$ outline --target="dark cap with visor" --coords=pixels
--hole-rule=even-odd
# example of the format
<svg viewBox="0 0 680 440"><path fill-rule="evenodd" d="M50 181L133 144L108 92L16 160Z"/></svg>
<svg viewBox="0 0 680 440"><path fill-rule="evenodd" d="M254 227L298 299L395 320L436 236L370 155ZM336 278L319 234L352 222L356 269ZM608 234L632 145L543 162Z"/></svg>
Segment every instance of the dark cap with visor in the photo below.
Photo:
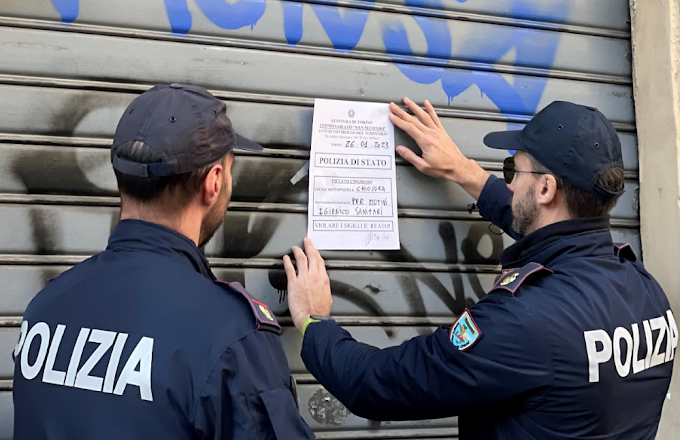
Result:
<svg viewBox="0 0 680 440"><path fill-rule="evenodd" d="M603 188L596 182L601 174L613 166L623 168L621 145L615 129L602 113L595 108L559 101L552 103L535 115L521 131L492 132L484 138L484 143L491 148L524 151L528 153L559 178L594 195L603 201L608 201L623 194L624 190L613 192Z"/></svg>
<svg viewBox="0 0 680 440"><path fill-rule="evenodd" d="M191 172L217 161L234 148L253 151L263 150L260 145L235 133L230 120L226 114L226 105L202 87L190 85L173 84L169 85L158 85L140 95L130 104L121 118L117 127L111 152L112 165L120 173L140 177L158 177L169 176ZM117 153L120 147L132 142L140 142L146 144L162 156L162 161L153 163L139 163L120 157Z"/></svg>

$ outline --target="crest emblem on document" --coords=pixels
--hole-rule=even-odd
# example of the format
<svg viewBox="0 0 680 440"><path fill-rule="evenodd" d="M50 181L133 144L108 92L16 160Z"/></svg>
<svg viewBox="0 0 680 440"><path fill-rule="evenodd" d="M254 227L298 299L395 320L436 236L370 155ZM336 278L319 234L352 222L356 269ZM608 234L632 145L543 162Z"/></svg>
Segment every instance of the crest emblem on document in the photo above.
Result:
<svg viewBox="0 0 680 440"><path fill-rule="evenodd" d="M273 322L273 318L271 313L269 310L269 309L262 305L258 305L260 310L266 317L268 319Z"/></svg>
<svg viewBox="0 0 680 440"><path fill-rule="evenodd" d="M453 324L450 331L449 337L454 346L459 350L464 351L468 349L477 342L482 334L473 319L468 309L467 308Z"/></svg>
<svg viewBox="0 0 680 440"><path fill-rule="evenodd" d="M350 118L354 118L355 114L354 110L350 109L348 112L348 117Z"/></svg>
<svg viewBox="0 0 680 440"><path fill-rule="evenodd" d="M500 282L501 287L502 286L506 286L511 283L515 281L518 277L519 275L518 273L514 273L510 275L509 275L504 279Z"/></svg>

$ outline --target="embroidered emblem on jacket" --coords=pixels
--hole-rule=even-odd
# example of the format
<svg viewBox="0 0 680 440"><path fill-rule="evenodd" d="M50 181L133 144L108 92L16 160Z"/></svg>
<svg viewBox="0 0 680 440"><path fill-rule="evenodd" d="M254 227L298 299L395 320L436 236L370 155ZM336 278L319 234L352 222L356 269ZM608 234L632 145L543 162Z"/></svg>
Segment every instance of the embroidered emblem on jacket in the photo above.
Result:
<svg viewBox="0 0 680 440"><path fill-rule="evenodd" d="M261 311L267 318L268 319L273 321L273 318L271 313L268 308L260 304L259 303L259 308Z"/></svg>
<svg viewBox="0 0 680 440"><path fill-rule="evenodd" d="M464 351L470 348L481 337L481 332L474 321L468 309L467 308L453 324L450 331L449 337L454 346L459 350Z"/></svg>
<svg viewBox="0 0 680 440"><path fill-rule="evenodd" d="M519 275L518 273L514 273L510 275L509 275L500 282L501 287L502 286L506 286L511 283L515 281L518 277Z"/></svg>

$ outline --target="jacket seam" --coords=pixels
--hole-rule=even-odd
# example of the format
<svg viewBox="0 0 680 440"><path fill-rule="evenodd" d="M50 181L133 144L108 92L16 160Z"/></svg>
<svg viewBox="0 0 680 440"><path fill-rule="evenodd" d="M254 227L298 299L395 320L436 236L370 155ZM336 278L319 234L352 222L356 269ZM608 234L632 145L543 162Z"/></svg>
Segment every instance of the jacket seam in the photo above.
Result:
<svg viewBox="0 0 680 440"><path fill-rule="evenodd" d="M192 424L195 424L199 401L205 390L209 381L211 378L219 361L223 359L223 358L232 347L235 344L241 341L250 335L258 330L256 328L251 331L246 333L240 338L229 343L215 360L212 365L210 370L200 390L194 397L193 408L191 412L193 421Z"/></svg>
<svg viewBox="0 0 680 440"><path fill-rule="evenodd" d="M599 258L611 260L618 260L618 256L617 258L616 255L612 254L611 256L606 254L601 254L603 255L585 255L587 256L582 255L578 256L578 255L571 256L561 259L557 262L552 261L547 264L554 264L558 266L564 262L570 261L575 259L592 258Z"/></svg>
<svg viewBox="0 0 680 440"><path fill-rule="evenodd" d="M255 422L255 418L252 409L250 400L246 399L245 404L246 407L251 420L251 421ZM257 434L258 439L262 438L261 426L257 423L252 423L255 425L254 427ZM271 424L271 420L270 418L270 422Z"/></svg>
<svg viewBox="0 0 680 440"><path fill-rule="evenodd" d="M543 404L551 393L554 387L555 374L554 357L553 359L552 347L542 322L536 313L531 306L520 300L525 307L533 314L542 330L548 349L550 361L551 374L550 387L541 401L536 404L534 408L536 408Z"/></svg>

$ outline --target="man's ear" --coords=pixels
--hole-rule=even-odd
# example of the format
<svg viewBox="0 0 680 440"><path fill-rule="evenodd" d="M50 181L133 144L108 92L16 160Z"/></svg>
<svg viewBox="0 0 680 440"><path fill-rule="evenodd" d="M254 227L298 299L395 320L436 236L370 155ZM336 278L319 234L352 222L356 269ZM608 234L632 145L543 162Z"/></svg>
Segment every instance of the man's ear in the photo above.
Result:
<svg viewBox="0 0 680 440"><path fill-rule="evenodd" d="M555 201L557 196L557 182L554 175L549 174L539 176L537 184L536 182L537 187L535 193L536 200L537 204L542 205L549 205Z"/></svg>
<svg viewBox="0 0 680 440"><path fill-rule="evenodd" d="M224 168L222 164L218 163L211 168L207 174L201 189L201 196L203 204L211 206L218 198L222 185L224 184L223 179Z"/></svg>

